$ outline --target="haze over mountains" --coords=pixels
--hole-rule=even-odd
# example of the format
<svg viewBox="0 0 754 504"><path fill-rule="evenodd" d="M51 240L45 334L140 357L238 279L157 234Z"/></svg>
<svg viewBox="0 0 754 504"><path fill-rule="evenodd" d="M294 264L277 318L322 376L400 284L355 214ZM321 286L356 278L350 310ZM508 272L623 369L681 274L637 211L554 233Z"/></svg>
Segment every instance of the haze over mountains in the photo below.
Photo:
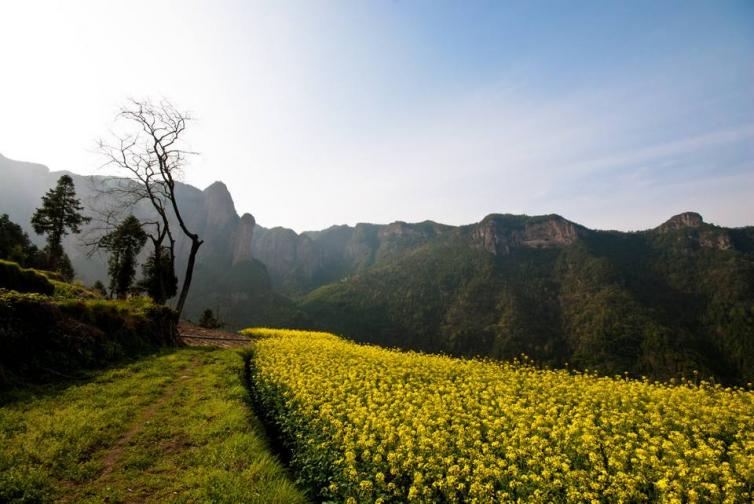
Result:
<svg viewBox="0 0 754 504"><path fill-rule="evenodd" d="M194 285L187 306L187 316L194 319L203 308L218 309L229 326L268 325L314 327L335 331L357 340L426 351L508 358L525 353L539 362L663 377L698 371L731 382L754 378L754 227L729 229L709 224L692 211L678 215L653 229L631 233L591 230L557 215L531 216L491 214L475 224L454 227L433 222L334 226L321 231L299 233L280 227L268 229L256 224L251 214L238 215L226 186L218 181L203 190L181 184L179 198L190 226L206 241L199 253ZM33 236L28 222L43 193L61 176L40 165L13 161L0 156L0 213L7 213ZM105 278L104 257L88 257L74 236L65 245L79 277L86 283ZM90 179L73 175L85 206L93 196Z"/></svg>

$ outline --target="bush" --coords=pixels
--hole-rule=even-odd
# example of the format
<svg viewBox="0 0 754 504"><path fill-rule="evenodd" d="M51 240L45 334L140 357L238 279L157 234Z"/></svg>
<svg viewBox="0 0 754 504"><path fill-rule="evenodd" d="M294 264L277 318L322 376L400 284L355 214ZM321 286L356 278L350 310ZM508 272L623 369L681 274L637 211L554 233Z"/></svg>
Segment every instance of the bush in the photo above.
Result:
<svg viewBox="0 0 754 504"><path fill-rule="evenodd" d="M216 317L211 309L205 309L202 314L199 320L198 325L201 327L209 329L215 329L223 327L225 325Z"/></svg>
<svg viewBox="0 0 754 504"><path fill-rule="evenodd" d="M55 290L54 286L45 275L35 270L23 268L17 263L0 259L0 288L22 292L52 295Z"/></svg>
<svg viewBox="0 0 754 504"><path fill-rule="evenodd" d="M28 236L19 225L11 221L6 213L0 216L0 258L19 263L23 266L28 267L35 267L40 266L45 263L46 259L43 254L30 240Z"/></svg>
<svg viewBox="0 0 754 504"><path fill-rule="evenodd" d="M35 293L19 293L0 290L0 387L12 377L35 381L44 380L82 368L100 367L116 360L164 346L176 345L178 341L177 326L177 314L169 308L146 302L140 297L133 301L114 302L101 300L58 300Z"/></svg>
<svg viewBox="0 0 754 504"><path fill-rule="evenodd" d="M56 280L50 280L54 287L54 291L53 296L57 299L98 299L102 297L99 292L88 288L77 281L73 283L64 282Z"/></svg>

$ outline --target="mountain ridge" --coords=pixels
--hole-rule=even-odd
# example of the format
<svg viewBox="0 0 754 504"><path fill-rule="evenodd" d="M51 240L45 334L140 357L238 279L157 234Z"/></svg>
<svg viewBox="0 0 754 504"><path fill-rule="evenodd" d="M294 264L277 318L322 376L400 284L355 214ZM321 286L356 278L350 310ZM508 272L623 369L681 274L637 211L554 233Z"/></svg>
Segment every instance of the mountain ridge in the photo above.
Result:
<svg viewBox="0 0 754 504"><path fill-rule="evenodd" d="M668 378L697 371L730 383L754 379L754 227L726 228L705 222L700 214L686 210L649 229L630 232L590 229L556 214L534 216L493 213L474 223L457 226L433 222L337 225L322 230L297 233L289 228L259 226L251 214L238 215L226 185L217 181L202 190L182 183L177 194L189 226L204 238L186 311L195 318L206 307L217 310L231 328L254 325L314 328L335 332L355 340L424 351L507 359L526 353L538 362L556 366L571 365L608 372ZM0 174L6 182L0 189L0 209L29 231L29 218L44 191L51 187L59 174L39 165L20 162L9 168L5 157L0 158ZM75 253L70 256L85 281L104 278L104 265ZM85 177L74 176L78 186L86 204ZM178 253L185 251L186 241L178 241Z"/></svg>

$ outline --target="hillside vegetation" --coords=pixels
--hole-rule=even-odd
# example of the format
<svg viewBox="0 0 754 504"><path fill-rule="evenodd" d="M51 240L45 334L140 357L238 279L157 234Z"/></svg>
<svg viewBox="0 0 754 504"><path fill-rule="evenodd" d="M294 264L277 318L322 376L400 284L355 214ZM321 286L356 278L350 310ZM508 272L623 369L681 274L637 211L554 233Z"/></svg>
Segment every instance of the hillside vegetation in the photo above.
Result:
<svg viewBox="0 0 754 504"><path fill-rule="evenodd" d="M148 297L137 297L126 300L102 300L98 294L80 285L63 282L55 273L19 267L17 263L0 260L0 389L17 382L46 380L75 373L81 369L101 367L121 359L133 357L158 348L177 344L177 318L175 312L167 307L154 304Z"/></svg>
<svg viewBox="0 0 754 504"><path fill-rule="evenodd" d="M677 385L565 371L540 370L525 363L501 363L417 354L355 344L326 333L262 329L244 331L256 338L248 363L252 393L267 421L276 429L291 455L291 462L300 479L316 491L323 500L350 502L751 502L754 481L754 390L724 388L704 382Z"/></svg>
<svg viewBox="0 0 754 504"><path fill-rule="evenodd" d="M301 306L316 328L335 332L355 340L424 351L510 359L524 353L539 362L599 370L608 374L628 372L633 376L664 378L688 376L695 371L732 385L754 380L754 248L754 228L731 230L707 224L694 214L684 214L653 230L635 233L591 231L558 217L490 216L479 224L444 231L439 235L429 233L419 225L405 225L399 237L384 238L385 258L343 280L321 287L304 297Z"/></svg>
<svg viewBox="0 0 754 504"><path fill-rule="evenodd" d="M216 182L203 190L178 183L177 196L189 222L206 241L197 257L194 286L186 304L186 317L195 320L210 307L229 328L263 325L328 330L358 341L464 356L483 356L505 360L526 353L538 362L640 376L668 379L697 372L727 384L742 384L754 379L754 227L726 228L708 223L692 211L677 215L653 229L630 233L589 229L555 214L535 216L492 214L471 225L451 226L434 222L342 225L300 233L284 228L259 226L251 214L238 215L227 187ZM0 156L0 200L11 218L0 219L0 246L0 256L17 260L27 266L38 266L39 252L24 234L39 199L59 175L42 166L16 162ZM69 238L64 244L79 277L88 283L106 278L103 261L87 256ZM84 206L90 206L95 196L86 178L72 175ZM147 208L135 208L134 215L148 222L156 217ZM179 236L176 246L181 258L190 244ZM185 266L180 259L176 265L180 273Z"/></svg>

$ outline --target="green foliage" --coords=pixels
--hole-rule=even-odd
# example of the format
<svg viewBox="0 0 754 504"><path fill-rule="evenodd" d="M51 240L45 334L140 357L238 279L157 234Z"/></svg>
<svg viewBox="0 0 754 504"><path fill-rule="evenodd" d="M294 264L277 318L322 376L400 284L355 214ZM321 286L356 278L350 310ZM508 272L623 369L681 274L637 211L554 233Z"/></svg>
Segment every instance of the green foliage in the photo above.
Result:
<svg viewBox="0 0 754 504"><path fill-rule="evenodd" d="M103 283L99 280L97 280L93 285L91 290L96 293L101 297L103 297L103 298L107 296L107 291Z"/></svg>
<svg viewBox="0 0 754 504"><path fill-rule="evenodd" d="M80 283L70 283L63 281L63 276L59 273L29 268L23 268L16 263L0 259L0 289L21 292L33 292L51 296L57 300L70 299L86 299L103 297L99 292L87 288Z"/></svg>
<svg viewBox="0 0 754 504"><path fill-rule="evenodd" d="M44 255L30 240L28 236L19 225L11 221L6 213L0 216L0 259L4 259L21 264L26 267L39 267L44 265Z"/></svg>
<svg viewBox="0 0 754 504"><path fill-rule="evenodd" d="M43 250L43 255L45 259L45 268L51 269L60 274L60 276L63 281L70 282L74 280L75 272L70 258L62 248L56 252L48 245Z"/></svg>
<svg viewBox="0 0 754 504"><path fill-rule="evenodd" d="M594 369L607 374L627 373L668 379L697 372L727 383L743 383L754 379L754 252L754 228L735 231L733 247L717 247L725 242L727 231L705 224L700 229L636 233L590 232L571 245L546 248L513 247L508 254L495 255L471 246L465 237L445 241L437 240L394 257L345 280L316 289L299 304L317 328L333 331L355 340L424 351L509 359L524 353L544 364ZM524 225L512 216L502 216L513 229Z"/></svg>
<svg viewBox="0 0 754 504"><path fill-rule="evenodd" d="M142 228L141 223L135 216L129 215L112 231L101 238L98 246L106 250L111 254L108 260L108 273L110 277L110 290L119 298L125 298L133 282L136 270L136 257L146 242L147 235Z"/></svg>
<svg viewBox="0 0 754 504"><path fill-rule="evenodd" d="M210 329L214 329L223 327L224 325L215 315L212 310L208 308L203 311L198 323L199 326L205 328Z"/></svg>
<svg viewBox="0 0 754 504"><path fill-rule="evenodd" d="M89 372L82 379L13 389L0 404L0 502L131 502L302 503L306 498L293 484L267 444L264 430L247 404L247 393L241 378L242 361L234 351L186 348L148 356L130 364L95 373Z"/></svg>
<svg viewBox="0 0 754 504"><path fill-rule="evenodd" d="M0 259L0 289L6 289L21 292L34 292L48 295L52 295L55 290L54 284L44 275L36 270L32 269L23 268L17 263Z"/></svg>
<svg viewBox="0 0 754 504"><path fill-rule="evenodd" d="M71 373L83 368L99 367L126 357L153 350L158 347L177 344L177 317L174 311L166 307L154 305L149 298L133 298L126 301L110 301L99 299L55 298L36 293L21 293L13 291L0 291L0 388L4 385L3 381L19 380L45 380L63 373Z"/></svg>
<svg viewBox="0 0 754 504"><path fill-rule="evenodd" d="M42 206L36 210L31 219L31 223L36 234L47 234L47 243L46 252L48 259L47 268L63 273L66 278L72 278L72 268L62 246L62 239L69 233L79 234L81 225L90 221L90 217L85 217L80 211L84 209L76 195L75 188L72 178L66 174L59 179L55 188L49 190L42 198Z"/></svg>
<svg viewBox="0 0 754 504"><path fill-rule="evenodd" d="M177 293L178 280L175 274L173 262L168 249L164 247L159 247L151 254L142 266L142 272L143 278L139 283L139 287L145 291L157 304L163 304Z"/></svg>
<svg viewBox="0 0 754 504"><path fill-rule="evenodd" d="M96 290L87 288L79 282L70 283L57 280L50 280L54 287L53 297L60 300L65 299L95 299L104 297L102 293Z"/></svg>

